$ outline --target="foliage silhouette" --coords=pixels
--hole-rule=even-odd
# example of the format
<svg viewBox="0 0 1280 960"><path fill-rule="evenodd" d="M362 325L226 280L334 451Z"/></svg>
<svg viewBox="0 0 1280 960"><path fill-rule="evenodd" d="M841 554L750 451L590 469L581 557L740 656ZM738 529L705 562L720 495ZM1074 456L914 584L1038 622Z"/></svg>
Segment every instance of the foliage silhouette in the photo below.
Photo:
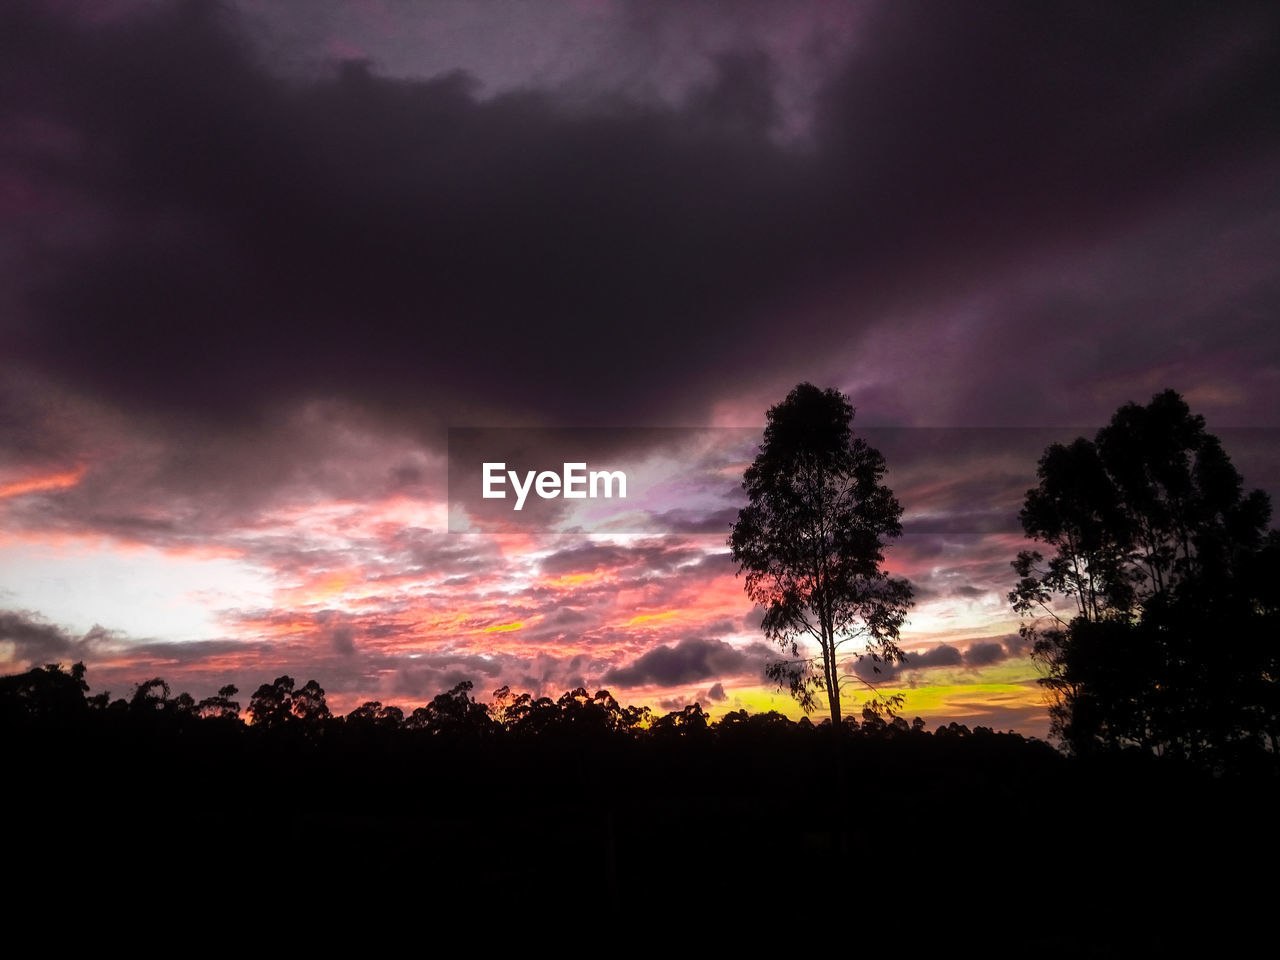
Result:
<svg viewBox="0 0 1280 960"><path fill-rule="evenodd" d="M788 687L806 713L817 707L815 692L825 693L832 721L841 723L842 648L852 640L865 644L858 656L870 656L874 662L894 663L902 658L896 640L912 601L912 588L905 579L889 577L883 568L885 541L900 535L902 508L882 479L886 468L882 455L851 431L854 410L844 395L803 382L768 412L762 447L742 479L748 497L728 540L749 597L764 609L762 630L791 655L769 666L769 677ZM810 641L817 643L817 655L805 656L801 644Z"/></svg>
<svg viewBox="0 0 1280 960"><path fill-rule="evenodd" d="M130 702L130 710L136 713L146 714L164 710L169 703L170 687L163 679L157 677L138 685Z"/></svg>
<svg viewBox="0 0 1280 960"><path fill-rule="evenodd" d="M1077 753L1134 746L1218 766L1260 761L1265 750L1275 757L1278 729L1277 562L1277 534L1266 530L1271 506L1262 490L1244 494L1243 481L1218 441L1175 391L1164 391L1145 406L1126 404L1094 438L1049 446L1038 465L1039 486L1029 490L1019 519L1027 536L1056 548L1048 560L1037 550L1022 550L1012 564L1018 578L1009 598L1015 610L1028 619L1021 629L1046 672L1041 681L1051 697L1052 733ZM1074 612L1066 616L1052 604L1056 595L1070 600Z"/></svg>
<svg viewBox="0 0 1280 960"><path fill-rule="evenodd" d="M292 695L295 684L293 678L285 675L275 679L272 684L262 684L252 696L248 708L250 723L265 730L282 726L292 718Z"/></svg>
<svg viewBox="0 0 1280 960"><path fill-rule="evenodd" d="M203 699L197 705L197 711L202 718L209 718L232 720L238 719L240 711L240 706L238 702L232 699L240 691L233 685L225 685L219 689L217 695Z"/></svg>
<svg viewBox="0 0 1280 960"><path fill-rule="evenodd" d="M394 706L385 706L379 701L367 701L345 716L345 724L354 727L360 727L365 726L378 729L396 729L404 725L404 714L401 708Z"/></svg>
<svg viewBox="0 0 1280 960"><path fill-rule="evenodd" d="M756 734L818 730L806 718L796 723L776 711L752 715L743 710L733 711L714 721L695 703L656 717L648 707L621 705L607 689L590 694L580 687L554 699L514 693L506 686L494 691L491 705L472 698L473 682L463 681L407 716L400 707L367 700L344 716L334 716L324 702L324 691L314 679L298 690L292 678L284 675L257 688L248 708L249 723L240 722L235 685L223 685L216 695L197 702L186 692L170 698L168 683L157 676L138 685L129 701L117 700L107 705L104 696L89 697L84 663L76 663L69 673L59 663L0 679L0 716L9 727L55 725L71 717L97 723L136 737L198 727L231 731L235 736L270 737L282 730L294 730L318 740L325 726L395 738L415 738L466 743L478 735L524 742L538 739L576 745L707 738L731 739L748 730ZM922 718L909 725L901 717L887 723L874 703L863 708L863 723L847 717L843 724L849 737L875 737L887 732L926 735ZM155 723L133 723L138 719L154 718Z"/></svg>
<svg viewBox="0 0 1280 960"><path fill-rule="evenodd" d="M322 729L325 722L332 716L326 703L325 692L315 680L310 680L301 688L295 689L295 680L285 674L271 683L261 685L251 698L248 710L251 723L264 729L277 729L283 727L303 727L315 731Z"/></svg>
<svg viewBox="0 0 1280 960"><path fill-rule="evenodd" d="M85 679L86 669L84 662L76 662L68 673L60 664L50 664L43 668L34 668L24 674L0 678L0 717L10 724L41 721L64 723L76 720L89 708L85 695L89 688Z"/></svg>
<svg viewBox="0 0 1280 960"><path fill-rule="evenodd" d="M470 694L474 684L470 681L463 681L454 686L450 691L437 695L427 706L414 710L408 721L410 727L435 735L462 737L482 736L491 732L493 725L487 706L474 700Z"/></svg>

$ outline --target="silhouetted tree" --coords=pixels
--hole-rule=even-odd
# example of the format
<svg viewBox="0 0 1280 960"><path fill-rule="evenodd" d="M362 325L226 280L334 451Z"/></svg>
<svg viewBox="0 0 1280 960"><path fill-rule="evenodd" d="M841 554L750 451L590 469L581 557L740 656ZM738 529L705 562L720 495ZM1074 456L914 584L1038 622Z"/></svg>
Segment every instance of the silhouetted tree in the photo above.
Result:
<svg viewBox="0 0 1280 960"><path fill-rule="evenodd" d="M50 664L42 668L34 668L24 674L0 677L0 717L11 722L59 720L80 716L87 708L86 694L88 687L85 677L86 669L83 662L76 662L69 672L64 671L61 664Z"/></svg>
<svg viewBox="0 0 1280 960"><path fill-rule="evenodd" d="M1133 605L1132 576L1126 565L1130 553L1131 533L1129 518L1124 514L1116 486L1107 473L1095 444L1081 437L1068 446L1053 444L1039 461L1039 487L1028 491L1020 519L1026 535L1057 548L1044 569L1037 569L1044 557L1036 551L1021 551L1013 564L1020 577L1013 600L1020 613L1035 605L1045 607L1054 593L1073 598L1078 616L1091 621L1099 620L1109 611L1127 612Z"/></svg>
<svg viewBox="0 0 1280 960"><path fill-rule="evenodd" d="M397 729L404 724L404 715L402 710L395 706L385 706L379 701L367 701L347 714L344 718L344 722L350 726L364 727L383 730L392 730Z"/></svg>
<svg viewBox="0 0 1280 960"><path fill-rule="evenodd" d="M164 710L169 698L170 688L167 682L158 677L137 685L130 701L130 710L136 713L153 714Z"/></svg>
<svg viewBox="0 0 1280 960"><path fill-rule="evenodd" d="M655 737L661 739L686 738L701 738L708 733L708 720L700 705L696 703L687 706L678 711L672 711L653 721L651 730Z"/></svg>
<svg viewBox="0 0 1280 960"><path fill-rule="evenodd" d="M408 722L410 728L425 731L434 735L465 736L488 733L494 725L487 706L473 699L470 694L474 684L470 681L462 681L445 693L439 694L428 704L413 711Z"/></svg>
<svg viewBox="0 0 1280 960"><path fill-rule="evenodd" d="M1013 564L1018 580L1008 596L1016 611L1030 618L1021 632L1034 641L1033 655L1047 670L1041 682L1050 693L1052 732L1075 751L1131 745L1219 762L1240 747L1276 741L1276 651L1275 634L1277 580L1261 572L1274 564L1276 536L1266 532L1271 506L1262 490L1244 495L1243 481L1218 441L1175 391L1164 391L1145 406L1126 404L1094 438L1049 446L1038 465L1039 486L1028 491L1020 519L1027 536L1056 548L1048 560L1038 551L1021 551ZM1064 613L1053 602L1058 595L1072 600L1073 611Z"/></svg>
<svg viewBox="0 0 1280 960"><path fill-rule="evenodd" d="M728 542L740 573L746 572L746 594L765 610L762 626L766 635L791 654L768 668L771 677L789 688L806 713L816 707L814 691L825 692L833 722L841 723L841 648L850 641L862 641L861 655L891 664L901 658L897 638L913 596L909 582L888 576L882 567L886 540L900 535L902 507L882 480L887 466L881 454L851 432L853 409L845 395L802 383L768 413L763 445L743 477L749 503L740 512ZM818 644L816 656L803 656L801 645L807 638Z"/></svg>
<svg viewBox="0 0 1280 960"><path fill-rule="evenodd" d="M606 690L597 691L593 696L581 687L563 694L557 704L560 711L559 725L567 731L572 731L579 738L603 738L627 729L628 724L634 722L634 716L626 714L611 694Z"/></svg>
<svg viewBox="0 0 1280 960"><path fill-rule="evenodd" d="M508 687L504 687L494 693L498 698L496 705L496 716L504 729L522 735L537 735L555 728L559 724L560 709L556 702L547 697L535 698L527 692L516 695L511 695Z"/></svg>
<svg viewBox="0 0 1280 960"><path fill-rule="evenodd" d="M304 686L293 693L291 707L291 711L294 717L311 726L315 726L328 719L332 716L325 699L325 692L315 680L309 680Z"/></svg>
<svg viewBox="0 0 1280 960"><path fill-rule="evenodd" d="M277 728L288 722L292 717L292 699L295 682L292 677L285 675L277 678L270 684L262 684L252 696L248 708L251 723L256 727L267 729Z"/></svg>
<svg viewBox="0 0 1280 960"><path fill-rule="evenodd" d="M239 692L237 687L233 685L226 685L220 688L216 696L206 698L200 701L196 708L199 715L207 719L238 719L240 710L240 704L233 699Z"/></svg>

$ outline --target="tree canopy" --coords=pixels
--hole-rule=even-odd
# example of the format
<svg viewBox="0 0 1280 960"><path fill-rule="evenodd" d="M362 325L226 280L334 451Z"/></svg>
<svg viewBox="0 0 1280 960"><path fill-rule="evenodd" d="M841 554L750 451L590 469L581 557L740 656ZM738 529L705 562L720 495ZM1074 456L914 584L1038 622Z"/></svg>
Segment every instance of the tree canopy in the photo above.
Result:
<svg viewBox="0 0 1280 960"><path fill-rule="evenodd" d="M1031 618L1022 629L1034 642L1034 656L1045 666L1053 733L1078 752L1131 745L1220 763L1277 742L1277 707L1276 580L1274 576L1280 542L1275 531L1267 532L1271 504L1263 491L1244 492L1243 480L1218 440L1178 394L1169 389L1144 406L1129 403L1094 438L1050 446L1039 461L1039 486L1028 490L1020 519L1026 535L1055 549L1047 558L1038 550L1022 550L1013 564L1018 578L1009 598L1017 612ZM1053 602L1055 597L1068 598L1074 612L1065 615Z"/></svg>
<svg viewBox="0 0 1280 960"><path fill-rule="evenodd" d="M769 411L761 449L742 479L748 497L728 540L749 597L764 609L762 629L791 656L773 663L769 674L789 689L807 713L817 706L815 692L825 692L833 722L841 721L841 649L852 640L862 642L858 655L892 663L901 658L897 637L913 598L909 582L889 576L883 566L886 541L900 536L902 507L882 480L887 466L881 454L852 432L853 409L847 396L803 382ZM817 643L817 655L807 655L800 646L810 641Z"/></svg>

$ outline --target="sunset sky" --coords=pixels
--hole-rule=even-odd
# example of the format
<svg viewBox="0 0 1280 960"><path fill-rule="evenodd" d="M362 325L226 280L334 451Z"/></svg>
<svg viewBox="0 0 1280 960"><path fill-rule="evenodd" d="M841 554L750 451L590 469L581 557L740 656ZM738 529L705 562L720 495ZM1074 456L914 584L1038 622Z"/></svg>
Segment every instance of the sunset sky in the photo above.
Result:
<svg viewBox="0 0 1280 960"><path fill-rule="evenodd" d="M1249 486L1280 496L1280 109L1280 8L1276 4L542 1L516 2L5 0L0 18L0 674L83 659L93 691L123 696L154 675L199 698L235 682L241 699L279 674L320 681L337 713L371 698L411 708L465 679L483 701L499 686L554 696L580 685L653 707L800 711L761 672L773 654L725 546L745 467L767 410L801 380L847 392L903 506L905 535L887 551L889 570L912 579L918 599L901 637L909 663L876 679L907 698L904 715L1045 734L1046 712L1009 600L1019 507L1045 444L1094 432L1120 406L1174 388L1222 439ZM647 518L612 530L567 521L564 505L496 531L448 484L450 427L589 428L600 464L635 471Z"/></svg>

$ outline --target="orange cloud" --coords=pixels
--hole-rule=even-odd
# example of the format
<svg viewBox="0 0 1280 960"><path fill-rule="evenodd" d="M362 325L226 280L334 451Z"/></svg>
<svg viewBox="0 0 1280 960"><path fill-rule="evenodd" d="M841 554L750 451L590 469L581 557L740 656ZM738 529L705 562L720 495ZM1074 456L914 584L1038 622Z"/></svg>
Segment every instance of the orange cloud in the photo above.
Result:
<svg viewBox="0 0 1280 960"><path fill-rule="evenodd" d="M35 492L64 489L77 485L87 471L82 464L71 470L28 477L0 485L0 500Z"/></svg>

